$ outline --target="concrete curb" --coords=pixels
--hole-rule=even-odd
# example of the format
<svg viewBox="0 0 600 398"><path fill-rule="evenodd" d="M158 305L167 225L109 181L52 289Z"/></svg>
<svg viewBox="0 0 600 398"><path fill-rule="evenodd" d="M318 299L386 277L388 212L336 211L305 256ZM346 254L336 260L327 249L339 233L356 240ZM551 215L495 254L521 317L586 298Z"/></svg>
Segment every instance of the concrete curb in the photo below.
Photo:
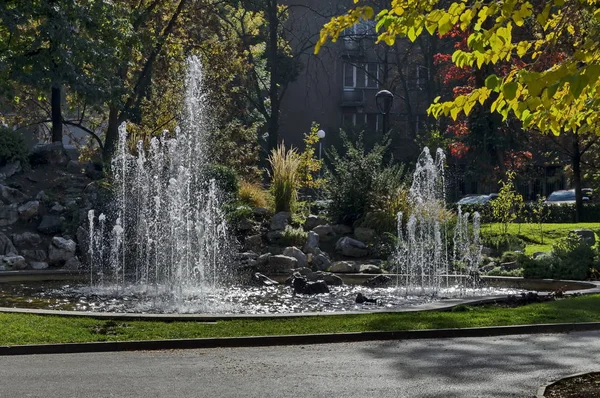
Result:
<svg viewBox="0 0 600 398"><path fill-rule="evenodd" d="M225 347L249 347L320 344L352 342L395 340L425 339L502 336L523 334L562 333L600 330L600 322L590 322L592 323L526 325L476 328L423 330L326 334L289 335L218 338L211 338L114 342L105 342L5 346L0 346L0 356L14 355L55 354L150 350L195 349Z"/></svg>
<svg viewBox="0 0 600 398"><path fill-rule="evenodd" d="M590 374L595 374L600 373L600 372L596 371L591 371L593 372L586 372L570 375L546 384L538 388L537 395L536 393L536 398L545 398L546 389L561 381Z"/></svg>

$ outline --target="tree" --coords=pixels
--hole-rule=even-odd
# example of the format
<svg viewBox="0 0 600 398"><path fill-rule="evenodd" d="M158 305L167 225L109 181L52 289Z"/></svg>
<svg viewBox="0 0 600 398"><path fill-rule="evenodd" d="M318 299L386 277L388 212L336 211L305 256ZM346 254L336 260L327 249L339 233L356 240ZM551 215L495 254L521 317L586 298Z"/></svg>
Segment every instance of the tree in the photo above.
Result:
<svg viewBox="0 0 600 398"><path fill-rule="evenodd" d="M467 65L483 70L488 66L517 57L525 64L521 67L513 67L507 76L487 75L484 86L445 102L435 99L428 112L435 117L444 115L456 120L459 114L469 115L477 103L484 104L493 94L495 98L489 105L490 112L499 114L505 121L510 113L523 123L523 128L556 135L566 132L600 134L600 26L600 0L555 0L547 2L531 2L526 0L453 2L446 7L446 3L435 0L429 2L393 1L393 6L375 15L373 7L360 5L333 19L323 27L315 52L329 39L335 41L342 31L362 20L376 19L379 33L378 41L391 45L400 37L407 37L413 41L425 32L444 35L457 24L462 32L469 32L467 50L457 49L452 56L452 61L459 67ZM564 57L541 71L536 69L541 58L557 52L564 53ZM582 204L581 187L575 187L578 207Z"/></svg>

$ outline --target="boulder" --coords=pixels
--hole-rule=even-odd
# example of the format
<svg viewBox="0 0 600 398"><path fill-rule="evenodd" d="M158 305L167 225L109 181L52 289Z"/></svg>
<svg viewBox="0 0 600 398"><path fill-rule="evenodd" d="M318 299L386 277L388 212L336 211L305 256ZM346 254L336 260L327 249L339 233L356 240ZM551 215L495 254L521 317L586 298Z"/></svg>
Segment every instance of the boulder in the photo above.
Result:
<svg viewBox="0 0 600 398"><path fill-rule="evenodd" d="M267 253L260 255L256 260L256 262L257 266L261 267L265 266L269 264L269 260L271 256L271 253Z"/></svg>
<svg viewBox="0 0 600 398"><path fill-rule="evenodd" d="M378 275L363 282L363 286L372 288L385 287L391 285L392 281L392 277L391 277L387 275Z"/></svg>
<svg viewBox="0 0 600 398"><path fill-rule="evenodd" d="M336 234L331 226L327 224L323 225L320 225L314 228L312 231L318 234L319 238L320 241L324 242L328 242L334 240L336 236Z"/></svg>
<svg viewBox="0 0 600 398"><path fill-rule="evenodd" d="M3 203L8 205L15 204L19 204L24 202L27 200L27 196L25 194L18 190L5 185L0 185L0 199Z"/></svg>
<svg viewBox="0 0 600 398"><path fill-rule="evenodd" d="M46 194L44 190L42 190L36 195L35 199L43 203L46 203L50 201L50 197Z"/></svg>
<svg viewBox="0 0 600 398"><path fill-rule="evenodd" d="M257 207L253 209L253 213L255 217L262 218L263 218L269 215L269 210L265 208L259 207Z"/></svg>
<svg viewBox="0 0 600 398"><path fill-rule="evenodd" d="M319 253L314 254L312 258L312 263L318 270L322 271L326 271L331 267L332 263L327 254L323 252L319 252Z"/></svg>
<svg viewBox="0 0 600 398"><path fill-rule="evenodd" d="M13 224L17 222L19 218L18 213L18 209L16 204L8 205L4 206L0 205L0 227L4 226L8 226Z"/></svg>
<svg viewBox="0 0 600 398"><path fill-rule="evenodd" d="M50 213L56 214L60 214L64 212L67 209L56 201L55 203L50 210Z"/></svg>
<svg viewBox="0 0 600 398"><path fill-rule="evenodd" d="M278 282L273 280L269 278L263 274L257 272L257 273L254 274L253 279L257 283L262 286L275 286L279 284Z"/></svg>
<svg viewBox="0 0 600 398"><path fill-rule="evenodd" d="M586 243L591 246L595 244L596 240L595 238L595 234L592 230L584 229L580 229L578 230L574 230L569 233L571 233L576 235L580 237L580 239Z"/></svg>
<svg viewBox="0 0 600 398"><path fill-rule="evenodd" d="M20 249L25 248L30 248L39 246L42 242L41 237L37 234L30 232L25 232L20 234L13 234L11 237L13 242L16 247Z"/></svg>
<svg viewBox="0 0 600 398"><path fill-rule="evenodd" d="M38 215L39 211L40 201L30 201L18 207L18 214L20 219L24 221L28 221Z"/></svg>
<svg viewBox="0 0 600 398"><path fill-rule="evenodd" d="M291 218L291 213L287 212L280 212L272 216L270 224L270 229L273 231L281 231L285 230L286 226L290 224Z"/></svg>
<svg viewBox="0 0 600 398"><path fill-rule="evenodd" d="M269 231L266 235L267 240L268 242L273 244L277 244L282 240L283 236L283 231L277 230L275 231Z"/></svg>
<svg viewBox="0 0 600 398"><path fill-rule="evenodd" d="M344 284L343 279L338 276L329 272L317 271L315 272L310 272L305 275L309 281L316 281L320 280L324 281L327 285L340 286Z"/></svg>
<svg viewBox="0 0 600 398"><path fill-rule="evenodd" d="M81 267L81 263L77 257L75 256L66 261L63 267L64 269L69 270L79 270Z"/></svg>
<svg viewBox="0 0 600 398"><path fill-rule="evenodd" d="M310 214L307 218L304 224L304 229L309 231L320 225L323 225L328 224L326 220L316 215L315 215Z"/></svg>
<svg viewBox="0 0 600 398"><path fill-rule="evenodd" d="M292 286L296 294L320 294L329 293L329 289L327 285L324 281L309 282L306 278L295 272L294 277L292 282Z"/></svg>
<svg viewBox="0 0 600 398"><path fill-rule="evenodd" d="M74 160L70 160L67 164L66 168L68 172L72 173L73 174L81 174L84 170L84 166L79 163L78 161Z"/></svg>
<svg viewBox="0 0 600 398"><path fill-rule="evenodd" d="M63 222L64 218L56 215L44 215L37 229L40 232L45 234L50 235L56 234L62 232L63 228Z"/></svg>
<svg viewBox="0 0 600 398"><path fill-rule="evenodd" d="M297 268L298 262L297 258L281 255L274 255L269 257L269 264L270 272L277 274L278 273L289 273L293 269Z"/></svg>
<svg viewBox="0 0 600 398"><path fill-rule="evenodd" d="M355 301L357 304L370 303L376 304L378 300L364 296L363 294L359 292L356 297Z"/></svg>
<svg viewBox="0 0 600 398"><path fill-rule="evenodd" d="M58 165L64 165L69 162L69 158L63 146L62 142L55 142L48 144L37 144L31 151L29 158L31 165L35 166L43 164Z"/></svg>
<svg viewBox="0 0 600 398"><path fill-rule="evenodd" d="M244 244L244 248L247 250L259 251L262 246L262 237L259 233L255 235L247 236L245 239Z"/></svg>
<svg viewBox="0 0 600 398"><path fill-rule="evenodd" d="M336 224L332 227L334 231L334 232L339 235L348 235L352 234L353 228L344 224Z"/></svg>
<svg viewBox="0 0 600 398"><path fill-rule="evenodd" d="M372 264L364 264L360 266L359 271L360 273L373 274L381 274L382 270L377 266Z"/></svg>
<svg viewBox="0 0 600 398"><path fill-rule="evenodd" d="M25 258L21 256L17 255L8 255L4 256L0 256L0 264L4 265L6 269L13 270L21 270L27 268L27 262Z"/></svg>
<svg viewBox="0 0 600 398"><path fill-rule="evenodd" d="M364 257L368 255L369 251L367 247L363 242L347 237L343 237L338 240L335 246L336 252L348 257L353 257L357 258Z"/></svg>
<svg viewBox="0 0 600 398"><path fill-rule="evenodd" d="M336 261L338 262L334 262L330 268L330 272L339 273L356 273L358 270L355 264L351 262L345 261Z"/></svg>
<svg viewBox="0 0 600 398"><path fill-rule="evenodd" d="M47 254L45 250L37 249L26 249L21 251L21 255L25 257L28 261L32 262L41 262L46 261L47 257Z"/></svg>
<svg viewBox="0 0 600 398"><path fill-rule="evenodd" d="M292 257L296 258L298 267L307 267L308 265L308 260L306 254L304 254L301 250L294 246L290 247L286 247L283 252L282 254L285 256Z"/></svg>
<svg viewBox="0 0 600 398"><path fill-rule="evenodd" d="M50 265L62 265L75 256L76 248L76 244L73 240L67 239L60 237L54 237L50 246L48 250L48 257Z"/></svg>
<svg viewBox="0 0 600 398"><path fill-rule="evenodd" d="M373 229L367 228L359 227L354 230L354 236L357 240L365 242L372 242L375 237L375 232Z"/></svg>
<svg viewBox="0 0 600 398"><path fill-rule="evenodd" d="M256 261L258 257L258 254L252 251L246 251L248 252L239 253L238 255L238 259L240 266L245 268L248 267L252 267L256 266Z"/></svg>
<svg viewBox="0 0 600 398"><path fill-rule="evenodd" d="M303 251L306 253L310 253L314 254L317 249L318 249L319 245L319 236L316 232L312 231L309 231L307 235L307 240L304 246L303 247Z"/></svg>
<svg viewBox="0 0 600 398"><path fill-rule="evenodd" d="M7 164L1 168L0 169L0 181L4 180L11 177L22 170L21 164L20 161L16 161Z"/></svg>
<svg viewBox="0 0 600 398"><path fill-rule="evenodd" d="M532 256L534 258L532 259L537 259L539 257L550 253L544 252L534 252Z"/></svg>
<svg viewBox="0 0 600 398"><path fill-rule="evenodd" d="M15 255L19 253L11 241L4 233L0 233L0 255L7 255L11 254Z"/></svg>
<svg viewBox="0 0 600 398"><path fill-rule="evenodd" d="M29 262L29 266L28 268L35 270L41 270L49 268L49 264L46 262L41 262L31 261L33 262Z"/></svg>
<svg viewBox="0 0 600 398"><path fill-rule="evenodd" d="M520 267L517 261L513 261L513 262L500 263L500 267L505 270L508 271L520 268Z"/></svg>

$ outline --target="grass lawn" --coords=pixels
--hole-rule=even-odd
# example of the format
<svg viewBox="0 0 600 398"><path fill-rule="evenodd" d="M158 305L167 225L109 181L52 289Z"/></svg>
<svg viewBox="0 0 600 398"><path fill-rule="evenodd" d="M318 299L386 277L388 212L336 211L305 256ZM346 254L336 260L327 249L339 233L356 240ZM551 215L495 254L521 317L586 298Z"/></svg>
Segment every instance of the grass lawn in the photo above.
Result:
<svg viewBox="0 0 600 398"><path fill-rule="evenodd" d="M600 295L586 296L511 308L489 306L459 307L453 311L385 314L343 315L324 317L310 317L279 319L218 321L214 324L189 322L112 321L78 318L0 313L0 345L12 345L54 343L164 339L274 335L346 332L409 330L447 328L456 328L549 323L586 322L600 321Z"/></svg>
<svg viewBox="0 0 600 398"><path fill-rule="evenodd" d="M508 230L509 234L517 236L526 242L525 254L530 255L536 252L550 252L554 243L558 240L567 236L569 231L577 229L589 229L595 231L598 235L600 232L600 223L550 223L542 224L542 230L540 234L540 227L536 224L530 224L524 223L522 224L510 224ZM481 230L483 234L502 234L502 224L497 223L483 224Z"/></svg>

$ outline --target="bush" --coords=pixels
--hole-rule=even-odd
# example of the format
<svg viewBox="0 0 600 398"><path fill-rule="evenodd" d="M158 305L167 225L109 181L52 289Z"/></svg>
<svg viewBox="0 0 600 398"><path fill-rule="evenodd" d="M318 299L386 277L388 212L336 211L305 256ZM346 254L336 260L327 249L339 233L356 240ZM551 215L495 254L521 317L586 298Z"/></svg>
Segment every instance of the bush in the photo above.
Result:
<svg viewBox="0 0 600 398"><path fill-rule="evenodd" d="M597 267L596 253L593 248L584 242L577 235L571 235L555 243L551 253L546 255L542 255L535 259L530 259L524 262L524 276L528 278L545 279L543 278L582 280L588 279L593 272Z"/></svg>
<svg viewBox="0 0 600 398"><path fill-rule="evenodd" d="M239 190L238 195L238 200L242 203L253 208L261 207L262 208L268 208L270 200L270 196L268 191L264 190L260 184L241 181Z"/></svg>
<svg viewBox="0 0 600 398"><path fill-rule="evenodd" d="M19 132L14 131L8 128L0 127L0 167L16 161L20 161L22 167L26 168L29 164L28 157L28 149L22 134Z"/></svg>
<svg viewBox="0 0 600 398"><path fill-rule="evenodd" d="M378 213L379 220L378 224L385 230L395 230L396 209L403 208L402 201L397 201L399 192L404 186L403 174L405 169L401 166L384 164L384 157L391 141L387 140L382 144L376 144L370 152L365 151L361 136L355 145L351 143L344 132L340 132L346 154L340 155L334 148L327 154L330 162L326 175L327 184L325 186L326 192L331 200L329 211L331 218L337 222L352 225L362 217L365 222L367 212Z"/></svg>
<svg viewBox="0 0 600 398"><path fill-rule="evenodd" d="M219 190L224 197L225 201L233 201L236 199L240 186L238 177L235 171L229 167L221 165L210 165L204 172L204 178L206 182L214 179Z"/></svg>
<svg viewBox="0 0 600 398"><path fill-rule="evenodd" d="M490 276L497 276L518 277L522 277L523 275L523 269L520 268L511 270L506 270L499 266L497 266L486 272L485 271L485 275Z"/></svg>
<svg viewBox="0 0 600 398"><path fill-rule="evenodd" d="M228 223L233 226L237 226L242 220L248 219L252 219L253 215L253 211L252 208L246 205L239 205L231 204L225 207L226 213L226 218Z"/></svg>
<svg viewBox="0 0 600 398"><path fill-rule="evenodd" d="M288 225L283 232L281 241L281 245L288 246L296 246L302 248L306 242L308 233L304 231L302 227L297 228L291 227L293 226Z"/></svg>
<svg viewBox="0 0 600 398"><path fill-rule="evenodd" d="M486 247L491 248L493 256L499 256L506 252L524 251L526 245L524 241L516 236L510 235L482 235L482 244Z"/></svg>
<svg viewBox="0 0 600 398"><path fill-rule="evenodd" d="M297 201L298 190L300 183L298 170L300 165L300 157L295 149L286 150L282 142L277 148L272 150L268 160L271 166L270 177L271 175L271 191L274 201L274 209L276 213L282 211L293 212Z"/></svg>

